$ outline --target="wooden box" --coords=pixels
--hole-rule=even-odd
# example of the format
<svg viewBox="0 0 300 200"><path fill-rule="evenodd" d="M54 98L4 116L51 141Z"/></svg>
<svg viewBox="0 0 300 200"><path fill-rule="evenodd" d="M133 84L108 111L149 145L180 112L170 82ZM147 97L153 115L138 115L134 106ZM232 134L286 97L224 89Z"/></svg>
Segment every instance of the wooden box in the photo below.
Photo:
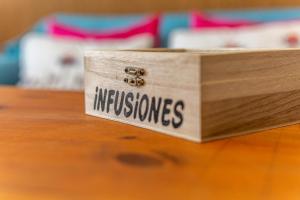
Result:
<svg viewBox="0 0 300 200"><path fill-rule="evenodd" d="M87 52L85 56L85 106L86 114L118 121L154 130L174 136L195 141L204 141L238 135L275 127L296 123L300 120L300 50L274 50L244 51L240 50L226 51L190 51L186 50L170 51L157 50L125 51L95 51Z"/></svg>

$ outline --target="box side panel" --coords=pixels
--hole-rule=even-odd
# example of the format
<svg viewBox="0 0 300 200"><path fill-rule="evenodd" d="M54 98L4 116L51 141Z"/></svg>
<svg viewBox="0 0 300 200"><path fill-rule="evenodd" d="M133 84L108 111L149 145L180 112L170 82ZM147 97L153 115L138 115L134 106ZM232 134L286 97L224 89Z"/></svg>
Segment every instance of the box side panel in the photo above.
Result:
<svg viewBox="0 0 300 200"><path fill-rule="evenodd" d="M279 126L296 123L300 121L300 90L293 91L272 94L238 98L225 100L221 101L205 102L202 104L203 108L203 114L202 118L203 128L203 134L205 139L212 137L223 137L227 135L241 134L259 130L262 130Z"/></svg>
<svg viewBox="0 0 300 200"><path fill-rule="evenodd" d="M202 65L204 75L202 76L204 84L217 83L227 81L243 80L248 79L261 79L269 77L284 77L292 75L300 75L299 61L300 55L300 50L292 50L265 51L247 52L239 52L228 54L213 55L209 55L203 56L202 62L203 66Z"/></svg>
<svg viewBox="0 0 300 200"><path fill-rule="evenodd" d="M288 54L289 51L265 52L262 55L258 53L246 53L234 55L220 56L210 56L202 58L202 63L204 66L202 70L202 132L204 140L209 140L215 138L220 138L252 132L286 125L296 123L300 121L300 57L299 51L292 51Z"/></svg>
<svg viewBox="0 0 300 200"><path fill-rule="evenodd" d="M101 117L142 127L162 132L171 135L195 141L200 141L199 132L199 89L199 56L195 55L191 56L187 54L152 52L124 52L114 51L93 53L86 56L85 79L85 87L86 113L94 116ZM132 76L125 73L125 67L141 68L145 70L145 75L139 77L145 81L144 86L138 87L131 86L124 82L124 78L132 78Z"/></svg>

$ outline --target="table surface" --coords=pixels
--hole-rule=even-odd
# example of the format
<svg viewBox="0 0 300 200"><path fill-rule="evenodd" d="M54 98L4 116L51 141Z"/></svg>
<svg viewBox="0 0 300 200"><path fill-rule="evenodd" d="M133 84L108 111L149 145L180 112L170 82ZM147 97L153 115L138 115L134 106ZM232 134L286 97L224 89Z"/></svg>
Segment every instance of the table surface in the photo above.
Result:
<svg viewBox="0 0 300 200"><path fill-rule="evenodd" d="M199 144L163 135L156 132L116 122L88 116L84 114L83 93L24 90L6 87L1 87L0 92L0 199L101 199L105 200L128 199L198 199L299 199L300 191L300 126L296 125L265 131L254 134L206 143Z"/></svg>

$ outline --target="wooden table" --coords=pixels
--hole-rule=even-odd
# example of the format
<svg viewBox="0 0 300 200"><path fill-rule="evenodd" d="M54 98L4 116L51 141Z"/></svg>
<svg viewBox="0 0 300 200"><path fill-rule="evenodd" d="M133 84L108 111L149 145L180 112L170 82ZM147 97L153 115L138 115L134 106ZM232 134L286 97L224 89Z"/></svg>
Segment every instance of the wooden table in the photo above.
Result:
<svg viewBox="0 0 300 200"><path fill-rule="evenodd" d="M128 199L148 200L157 199L268 199L300 199L300 125L295 125L239 137L202 144L198 144L159 134L155 132L115 122L88 116L84 114L83 101L83 93L22 90L13 88L0 88L0 199L99 199L103 200Z"/></svg>

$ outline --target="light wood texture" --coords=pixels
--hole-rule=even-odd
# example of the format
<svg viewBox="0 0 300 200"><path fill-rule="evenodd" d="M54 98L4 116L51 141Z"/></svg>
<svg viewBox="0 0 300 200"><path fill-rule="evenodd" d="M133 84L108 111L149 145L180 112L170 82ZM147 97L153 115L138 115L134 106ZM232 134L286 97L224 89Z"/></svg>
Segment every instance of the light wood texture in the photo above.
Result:
<svg viewBox="0 0 300 200"><path fill-rule="evenodd" d="M300 122L300 104L299 100L300 94L299 78L300 74L300 52L297 48L293 50L267 50L256 52L236 52L218 55L209 55L201 57L202 102L202 138L223 137L236 134L242 134L257 130L270 128Z"/></svg>
<svg viewBox="0 0 300 200"><path fill-rule="evenodd" d="M187 199L191 200L208 199L279 199L299 200L300 170L300 126L296 125L208 143L198 144L163 135L147 130L99 118L91 117L84 114L84 94L78 93L21 90L12 88L0 88L0 198L14 200L31 200L44 199L49 200L72 199L151 200L155 199L160 200L171 199L178 200Z"/></svg>
<svg viewBox="0 0 300 200"><path fill-rule="evenodd" d="M153 52L124 51L92 51L87 53L85 57L85 95L86 113L95 116L103 117L161 131L173 135L187 139L199 141L201 128L199 123L200 107L200 72L199 67L200 61L199 56L184 54L177 52L165 52L156 50ZM140 117L134 118L133 114L128 117L124 114L125 104L120 115L116 115L114 111L114 105L120 105L120 96L117 102L114 95L115 102L110 105L110 110L107 114L108 97L106 97L104 111L94 108L95 102L95 91L97 87L104 90L111 90L128 93L132 91L134 95L133 106L135 110L135 103L138 93L140 96L138 100L142 106L142 113L146 113L146 120L142 121ZM138 88L130 86L123 81L128 76L123 70L129 66L143 68L147 73L142 77L146 82L144 86ZM184 117L182 125L178 129L172 126L172 118L176 117L174 113L173 108L178 101L184 101L184 109ZM164 101L166 99L170 99L174 102L169 105L170 113L165 116L165 120L170 120L170 124L166 126L162 124ZM154 118L151 114L150 110L151 103L150 102L154 96L156 104L155 107L159 107L158 122L154 123ZM141 104L141 96L145 94L149 100L149 104ZM159 98L162 98L162 104L158 105ZM148 121L150 115L152 116L152 120Z"/></svg>
<svg viewBox="0 0 300 200"><path fill-rule="evenodd" d="M177 52L164 50L150 52L129 51L92 51L86 55L86 112L92 115L111 119L155 130L186 139L197 141L204 141L226 137L300 122L300 83L299 79L300 75L300 49L284 50L247 50L234 50L207 51L187 50L181 50ZM184 106L182 110L183 120L182 126L178 127L161 125L164 123L155 123L151 121L144 121L139 118L127 117L123 115L117 115L112 111L108 113L103 110L95 109L95 87L146 94L150 97L170 98L175 102L182 99ZM146 84L140 88L129 86L122 81L125 76L124 70L127 66L140 67L147 71L145 78ZM163 118L163 111L161 105L159 119ZM176 117L171 111L169 118ZM145 104L143 110L148 110Z"/></svg>
<svg viewBox="0 0 300 200"><path fill-rule="evenodd" d="M42 17L59 12L78 13L101 14L119 14L130 13L153 12L180 11L218 9L237 9L254 8L289 7L300 6L300 2L296 0L253 0L249 1L241 0L212 0L208 1L190 0L130 0L126 1L122 0L90 0L86 1L78 0L49 0L45 1L35 0L0 0L0 43L9 39L11 39L23 33L27 30Z"/></svg>

